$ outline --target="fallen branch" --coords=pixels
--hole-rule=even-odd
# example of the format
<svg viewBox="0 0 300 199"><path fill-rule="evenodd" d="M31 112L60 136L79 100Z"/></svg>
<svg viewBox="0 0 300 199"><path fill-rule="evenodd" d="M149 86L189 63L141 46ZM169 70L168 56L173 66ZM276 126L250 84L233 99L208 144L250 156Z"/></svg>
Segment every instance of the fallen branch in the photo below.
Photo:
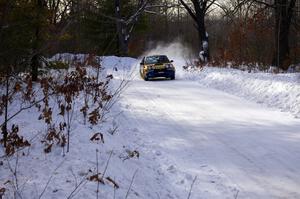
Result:
<svg viewBox="0 0 300 199"><path fill-rule="evenodd" d="M190 199L192 190L195 182L196 182L197 178L197 176L194 177L196 178L194 178L190 188L189 193L187 199Z"/></svg>
<svg viewBox="0 0 300 199"><path fill-rule="evenodd" d="M134 179L138 171L139 170L136 170L133 175L131 181L130 185L126 194L125 199L127 199L131 190L131 188L133 184Z"/></svg>
<svg viewBox="0 0 300 199"><path fill-rule="evenodd" d="M50 183L53 177L55 172L61 167L64 162L63 160L55 169L52 173L52 174L48 180L43 190L39 196L39 199L41 199Z"/></svg>

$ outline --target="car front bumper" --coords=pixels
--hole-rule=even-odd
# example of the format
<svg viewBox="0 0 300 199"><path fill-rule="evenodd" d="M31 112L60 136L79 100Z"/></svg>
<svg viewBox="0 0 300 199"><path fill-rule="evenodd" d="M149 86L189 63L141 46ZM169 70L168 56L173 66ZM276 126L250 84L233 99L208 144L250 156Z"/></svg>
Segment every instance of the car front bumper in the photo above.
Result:
<svg viewBox="0 0 300 199"><path fill-rule="evenodd" d="M175 71L173 70L154 70L156 69L147 71L146 76L149 78L162 77L171 78L175 76Z"/></svg>

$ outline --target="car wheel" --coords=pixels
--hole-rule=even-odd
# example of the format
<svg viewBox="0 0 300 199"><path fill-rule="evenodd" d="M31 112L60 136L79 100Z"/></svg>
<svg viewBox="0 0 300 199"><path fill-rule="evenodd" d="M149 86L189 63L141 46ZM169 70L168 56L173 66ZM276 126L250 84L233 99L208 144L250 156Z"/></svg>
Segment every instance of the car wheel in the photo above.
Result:
<svg viewBox="0 0 300 199"><path fill-rule="evenodd" d="M175 75L174 75L170 77L171 80L175 80Z"/></svg>
<svg viewBox="0 0 300 199"><path fill-rule="evenodd" d="M148 81L149 79L146 75L144 78L145 81Z"/></svg>

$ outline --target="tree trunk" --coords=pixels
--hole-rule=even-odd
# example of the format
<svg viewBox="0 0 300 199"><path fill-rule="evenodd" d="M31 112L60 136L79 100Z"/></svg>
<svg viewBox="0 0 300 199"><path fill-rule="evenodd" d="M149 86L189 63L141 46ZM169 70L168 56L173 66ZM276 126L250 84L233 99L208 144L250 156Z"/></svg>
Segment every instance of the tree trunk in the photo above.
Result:
<svg viewBox="0 0 300 199"><path fill-rule="evenodd" d="M41 21L42 13L44 8L44 4L43 0L37 0L37 14L36 16L38 21L37 22L35 30L35 41L33 47L33 52L34 54L32 58L31 59L31 71L32 81L37 81L38 77L38 69L40 65L40 56L42 56L38 53L36 52L39 50L41 41Z"/></svg>
<svg viewBox="0 0 300 199"><path fill-rule="evenodd" d="M198 32L199 42L199 48L200 54L199 52L200 60L203 62L208 62L210 57L209 48L209 40L208 35L206 31L205 20L205 16L208 9L213 3L215 0L210 1L210 2L206 0L191 0L192 5L193 3L193 8L190 7L185 1L181 0L179 0L184 7L188 12L194 21L197 27L196 27Z"/></svg>
<svg viewBox="0 0 300 199"><path fill-rule="evenodd" d="M197 1L194 1L195 12L197 21L197 28L199 39L200 57L203 56L202 61L207 62L209 61L209 45L208 36L206 31L205 20L205 10L201 7L200 3L196 0Z"/></svg>
<svg viewBox="0 0 300 199"><path fill-rule="evenodd" d="M126 24L124 24L122 20L121 11L120 0L115 0L115 17L117 18L116 25L118 37L119 53L119 55L126 56L128 55L128 47L129 41L128 43L129 38L129 34L127 29Z"/></svg>
<svg viewBox="0 0 300 199"><path fill-rule="evenodd" d="M204 59L203 61L205 62L209 61L210 56L209 51L209 43L208 36L206 30L204 19L204 14L202 13L200 14L199 15L199 23L197 25L198 34L199 38L199 44L200 52L202 55Z"/></svg>
<svg viewBox="0 0 300 199"><path fill-rule="evenodd" d="M39 55L34 55L31 60L31 73L32 81L37 81L38 77L38 70L40 63Z"/></svg>
<svg viewBox="0 0 300 199"><path fill-rule="evenodd" d="M295 6L295 0L287 1L289 0L276 0L275 3L275 24L276 22L275 29L275 52L274 52L272 64L284 70L287 70L290 64L289 55L290 55L289 46L289 37L290 31L291 21L293 14L293 10Z"/></svg>
<svg viewBox="0 0 300 199"><path fill-rule="evenodd" d="M7 73L6 78L6 83L4 84L6 84L5 88L6 86L5 102L5 114L4 123L1 130L2 130L3 138L3 144L5 148L7 145L8 130L7 129L8 112L8 101L9 95L8 97L9 93L9 76Z"/></svg>

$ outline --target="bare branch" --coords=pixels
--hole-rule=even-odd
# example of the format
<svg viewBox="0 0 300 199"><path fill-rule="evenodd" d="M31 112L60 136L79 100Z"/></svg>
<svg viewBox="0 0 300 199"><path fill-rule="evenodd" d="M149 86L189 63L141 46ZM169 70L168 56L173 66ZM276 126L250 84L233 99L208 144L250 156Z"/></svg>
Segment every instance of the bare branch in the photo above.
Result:
<svg viewBox="0 0 300 199"><path fill-rule="evenodd" d="M55 172L63 165L64 161L62 161L55 169L52 173L52 174L48 180L43 190L39 196L39 199L41 199L50 183L53 177Z"/></svg>
<svg viewBox="0 0 300 199"><path fill-rule="evenodd" d="M189 193L187 199L190 199L191 194L195 181L196 183L197 177L196 175L195 178L194 178L190 188Z"/></svg>
<svg viewBox="0 0 300 199"><path fill-rule="evenodd" d="M188 12L191 17L197 22L197 18L195 14L189 6L182 0L180 0L181 3Z"/></svg>
<svg viewBox="0 0 300 199"><path fill-rule="evenodd" d="M134 179L138 171L139 170L136 170L133 175L131 181L130 185L126 194L125 199L127 199L131 190L131 188L133 184Z"/></svg>

